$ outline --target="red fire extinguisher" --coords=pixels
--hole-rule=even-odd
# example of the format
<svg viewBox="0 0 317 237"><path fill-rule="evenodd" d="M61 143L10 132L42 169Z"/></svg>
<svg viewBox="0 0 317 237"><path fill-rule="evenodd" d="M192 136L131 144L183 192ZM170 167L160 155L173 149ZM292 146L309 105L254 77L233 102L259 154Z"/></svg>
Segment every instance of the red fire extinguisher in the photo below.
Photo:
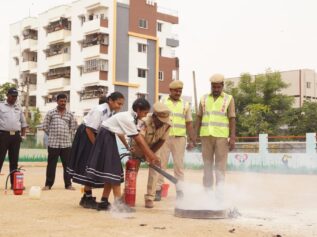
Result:
<svg viewBox="0 0 317 237"><path fill-rule="evenodd" d="M125 203L130 206L135 206L136 194L136 182L139 164L139 160L130 158L126 163L125 181L125 185L124 194Z"/></svg>
<svg viewBox="0 0 317 237"><path fill-rule="evenodd" d="M13 188L14 195L21 195L23 194L24 186L24 174L22 172L22 167L20 167L16 169L10 172L11 173L7 176L5 189L5 193L7 193L7 185L9 177L13 174L13 185L12 190Z"/></svg>

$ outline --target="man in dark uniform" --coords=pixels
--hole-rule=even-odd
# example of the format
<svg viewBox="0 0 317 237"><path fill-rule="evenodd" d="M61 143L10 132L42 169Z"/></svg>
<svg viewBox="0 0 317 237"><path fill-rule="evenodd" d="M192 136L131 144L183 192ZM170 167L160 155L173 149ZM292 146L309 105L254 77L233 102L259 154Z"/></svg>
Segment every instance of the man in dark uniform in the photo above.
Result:
<svg viewBox="0 0 317 237"><path fill-rule="evenodd" d="M20 145L22 139L25 135L27 124L24 115L20 106L16 104L18 93L17 88L10 88L7 93L7 100L0 102L0 172L7 152L8 151L9 160L10 172L18 168L18 164ZM13 185L13 174L10 176L11 188Z"/></svg>

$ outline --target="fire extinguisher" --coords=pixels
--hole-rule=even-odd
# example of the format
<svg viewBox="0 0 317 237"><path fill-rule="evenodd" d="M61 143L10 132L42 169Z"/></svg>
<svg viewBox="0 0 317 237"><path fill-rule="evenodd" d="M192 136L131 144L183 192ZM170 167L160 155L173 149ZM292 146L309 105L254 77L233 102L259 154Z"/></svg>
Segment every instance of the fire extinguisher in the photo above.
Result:
<svg viewBox="0 0 317 237"><path fill-rule="evenodd" d="M136 182L139 164L139 160L130 158L126 163L125 180L124 199L126 204L130 206L135 206L136 194Z"/></svg>
<svg viewBox="0 0 317 237"><path fill-rule="evenodd" d="M12 190L13 188L14 195L22 195L23 193L24 187L23 182L24 184L24 174L21 172L24 171L21 166L18 168L10 172L11 173L7 176L5 188L5 195L7 192L7 186L9 178L13 173L13 185Z"/></svg>

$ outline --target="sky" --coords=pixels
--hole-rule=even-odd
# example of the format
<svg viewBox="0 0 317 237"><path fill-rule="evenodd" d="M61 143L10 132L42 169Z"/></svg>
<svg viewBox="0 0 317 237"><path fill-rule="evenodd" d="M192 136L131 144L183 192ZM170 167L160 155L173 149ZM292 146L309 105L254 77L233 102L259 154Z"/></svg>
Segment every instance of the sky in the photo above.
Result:
<svg viewBox="0 0 317 237"><path fill-rule="evenodd" d="M193 95L192 71L196 73L197 91L199 96L209 92L209 77L215 73L221 73L228 77L236 77L245 72L253 74L262 73L269 68L273 70L282 71L307 68L317 70L317 0L157 0L159 5L177 11L179 19L179 25L174 29L178 36L180 43L176 53L180 60L180 80L184 81L184 95ZM72 2L68 0L11 0L1 7L0 23L2 39L0 45L0 84L8 79L9 38L9 25L30 15L35 16L51 7Z"/></svg>

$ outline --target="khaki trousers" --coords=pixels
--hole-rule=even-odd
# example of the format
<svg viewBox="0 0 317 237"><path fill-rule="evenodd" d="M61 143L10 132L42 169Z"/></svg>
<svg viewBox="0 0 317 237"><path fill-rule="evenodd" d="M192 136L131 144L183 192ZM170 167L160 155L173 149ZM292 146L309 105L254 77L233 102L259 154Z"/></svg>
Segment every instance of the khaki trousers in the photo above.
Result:
<svg viewBox="0 0 317 237"><path fill-rule="evenodd" d="M215 182L216 187L217 186L223 183L225 179L225 175L228 153L229 149L228 142L228 138L220 138L209 136L205 137L201 137L202 150L202 154L204 165L204 169L203 184L205 187L212 188ZM215 181L214 180L214 173L215 175Z"/></svg>
<svg viewBox="0 0 317 237"><path fill-rule="evenodd" d="M184 180L184 161L183 163L184 158L186 142L186 137L169 137L162 146L155 154L160 158L161 162L161 168L166 171L169 157L172 152L174 171L174 176L180 180ZM145 196L145 200L154 200L156 191L161 189L161 186L164 182L164 177L151 168L149 168L149 171L147 187L147 193Z"/></svg>
<svg viewBox="0 0 317 237"><path fill-rule="evenodd" d="M156 186L158 181L159 175L154 169L150 168L149 167L148 177L147 188L147 192L144 197L146 201L147 200L151 200L154 201L155 197L156 190ZM158 150L155 154L161 159L160 154L160 150Z"/></svg>

